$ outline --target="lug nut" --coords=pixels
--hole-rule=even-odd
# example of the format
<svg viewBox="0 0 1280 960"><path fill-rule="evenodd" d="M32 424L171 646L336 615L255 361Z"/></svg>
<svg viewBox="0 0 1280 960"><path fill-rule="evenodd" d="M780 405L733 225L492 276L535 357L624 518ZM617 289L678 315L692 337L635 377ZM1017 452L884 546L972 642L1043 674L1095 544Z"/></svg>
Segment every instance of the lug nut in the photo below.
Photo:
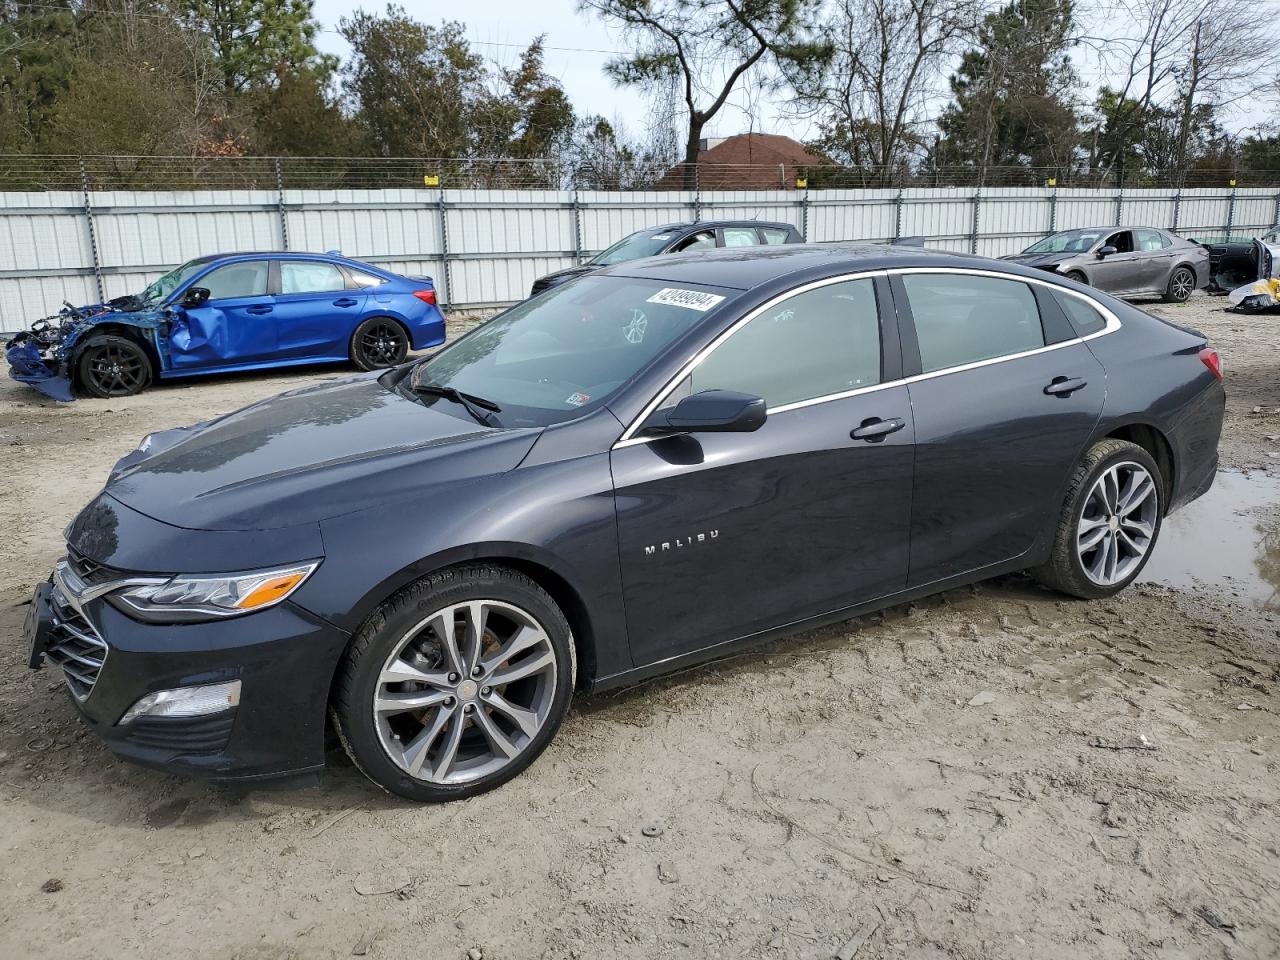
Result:
<svg viewBox="0 0 1280 960"><path fill-rule="evenodd" d="M455 698L449 695L444 701L444 706L449 707L454 706L455 702Z"/></svg>
<svg viewBox="0 0 1280 960"><path fill-rule="evenodd" d="M470 713L474 710L474 706L472 703L468 703L464 705L464 713Z"/></svg>
<svg viewBox="0 0 1280 960"><path fill-rule="evenodd" d="M480 677L483 673L483 668L477 665L472 672L472 677Z"/></svg>
<svg viewBox="0 0 1280 960"><path fill-rule="evenodd" d="M460 675L455 672L450 672L448 675L448 681L451 683L456 683L460 680Z"/></svg>
<svg viewBox="0 0 1280 960"><path fill-rule="evenodd" d="M492 688L488 686L482 687L481 694L484 696L488 696L492 692Z"/></svg>

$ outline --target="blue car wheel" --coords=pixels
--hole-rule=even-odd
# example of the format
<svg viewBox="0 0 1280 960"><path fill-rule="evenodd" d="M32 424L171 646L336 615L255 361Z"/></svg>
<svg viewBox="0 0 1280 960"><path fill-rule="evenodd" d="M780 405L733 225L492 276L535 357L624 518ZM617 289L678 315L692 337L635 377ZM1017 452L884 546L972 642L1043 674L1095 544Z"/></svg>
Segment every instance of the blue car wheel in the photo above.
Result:
<svg viewBox="0 0 1280 960"><path fill-rule="evenodd" d="M404 328L395 320L384 317L372 317L361 323L353 335L350 353L353 363L360 369L365 371L393 366L404 361L409 349L409 338Z"/></svg>
<svg viewBox="0 0 1280 960"><path fill-rule="evenodd" d="M115 398L135 395L151 382L151 363L144 350L136 343L126 338L112 335L100 335L90 339L80 351L76 364L77 380L82 387L93 396L101 398Z"/></svg>

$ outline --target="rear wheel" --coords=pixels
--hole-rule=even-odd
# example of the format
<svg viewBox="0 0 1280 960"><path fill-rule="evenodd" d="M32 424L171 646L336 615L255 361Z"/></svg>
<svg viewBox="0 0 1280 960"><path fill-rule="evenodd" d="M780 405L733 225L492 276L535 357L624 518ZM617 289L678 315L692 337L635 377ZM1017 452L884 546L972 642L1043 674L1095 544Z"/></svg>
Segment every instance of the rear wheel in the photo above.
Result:
<svg viewBox="0 0 1280 960"><path fill-rule="evenodd" d="M360 370L366 371L393 366L403 362L409 350L409 339L405 330L396 320L384 317L372 317L362 322L353 334L350 349L350 355L353 362Z"/></svg>
<svg viewBox="0 0 1280 960"><path fill-rule="evenodd" d="M76 380L89 395L101 398L115 398L135 395L150 383L152 376L151 362L143 348L133 341L124 337L104 334L90 338L81 349L76 362Z"/></svg>
<svg viewBox="0 0 1280 960"><path fill-rule="evenodd" d="M1186 267L1177 267L1170 276L1163 298L1166 302L1174 302L1181 303L1188 300L1195 288L1195 276L1192 270Z"/></svg>
<svg viewBox="0 0 1280 960"><path fill-rule="evenodd" d="M434 574L410 586L380 608L355 638L339 673L331 712L344 747L363 773L386 790L416 801L444 801L468 797L498 787L531 764L554 736L570 703L575 662L569 625L555 603L534 581L509 569L485 565L460 567Z"/></svg>
<svg viewBox="0 0 1280 960"><path fill-rule="evenodd" d="M1049 562L1029 572L1040 581L1062 592L1084 598L1108 598L1128 586L1138 576L1154 548L1164 513L1164 483L1159 468L1147 451L1133 443L1109 438L1094 445L1082 459L1074 475L1062 510Z"/></svg>

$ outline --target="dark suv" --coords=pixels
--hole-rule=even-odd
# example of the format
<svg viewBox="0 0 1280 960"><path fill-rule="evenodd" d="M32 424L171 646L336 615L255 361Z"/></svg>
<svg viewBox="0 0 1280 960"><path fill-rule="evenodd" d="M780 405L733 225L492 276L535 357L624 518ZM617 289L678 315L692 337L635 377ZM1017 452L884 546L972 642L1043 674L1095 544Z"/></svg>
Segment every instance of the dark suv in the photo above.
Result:
<svg viewBox="0 0 1280 960"><path fill-rule="evenodd" d="M667 253L737 247L804 243L804 238L795 227L787 223L750 220L715 220L673 223L647 228L626 236L585 263L546 275L536 280L531 287L531 296L598 268Z"/></svg>

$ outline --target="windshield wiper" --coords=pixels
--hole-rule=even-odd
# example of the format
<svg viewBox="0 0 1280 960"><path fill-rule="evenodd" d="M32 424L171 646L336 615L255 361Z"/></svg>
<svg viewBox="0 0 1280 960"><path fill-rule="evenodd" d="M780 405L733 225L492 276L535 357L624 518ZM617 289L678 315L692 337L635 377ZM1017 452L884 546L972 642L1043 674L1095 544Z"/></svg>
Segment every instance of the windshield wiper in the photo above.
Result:
<svg viewBox="0 0 1280 960"><path fill-rule="evenodd" d="M415 393L439 396L449 399L464 407L477 422L487 426L501 426L493 414L501 411L501 407L492 401L482 397L460 391L453 387L427 382L425 383L413 383L410 388Z"/></svg>

